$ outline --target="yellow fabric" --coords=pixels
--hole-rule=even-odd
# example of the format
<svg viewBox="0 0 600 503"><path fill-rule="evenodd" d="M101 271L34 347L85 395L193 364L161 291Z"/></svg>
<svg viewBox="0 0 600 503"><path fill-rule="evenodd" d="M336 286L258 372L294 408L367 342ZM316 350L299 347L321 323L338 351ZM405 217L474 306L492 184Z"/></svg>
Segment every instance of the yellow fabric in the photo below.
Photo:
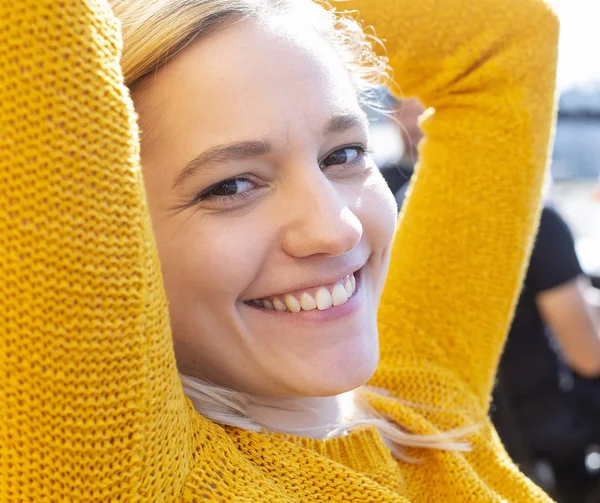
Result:
<svg viewBox="0 0 600 503"><path fill-rule="evenodd" d="M395 461L376 431L367 429L324 442L281 435L252 433L214 425L195 413L183 394L176 370L166 307L138 162L137 129L118 64L119 38L111 11L103 0L0 0L0 473L0 501L59 502L174 501L255 502L450 502L479 501L540 502L548 499L510 463L486 417L493 376L534 232L553 116L558 21L542 0L364 0L360 14L386 40L396 79L404 96L416 96L437 112L423 124L428 137L422 148L417 181L404 211L395 243L392 266L381 309L382 362L372 383L396 394L403 402L373 397L373 404L415 433L430 433L480 422L482 429L470 437L474 448L470 454L410 449L407 454L423 459L415 464Z"/></svg>

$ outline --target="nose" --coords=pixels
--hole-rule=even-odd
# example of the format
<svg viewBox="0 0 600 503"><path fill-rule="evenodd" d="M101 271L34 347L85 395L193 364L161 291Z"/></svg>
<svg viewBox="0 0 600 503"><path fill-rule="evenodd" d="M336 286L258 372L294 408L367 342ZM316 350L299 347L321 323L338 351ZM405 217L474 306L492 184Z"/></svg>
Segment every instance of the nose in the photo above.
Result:
<svg viewBox="0 0 600 503"><path fill-rule="evenodd" d="M285 214L287 220L283 228L281 239L283 249L288 255L300 258L321 254L329 256L339 256L355 248L361 239L363 231L362 225L358 217L349 207L342 190L338 190L335 185L319 170L311 176L300 177L295 183L290 185L286 194Z"/></svg>

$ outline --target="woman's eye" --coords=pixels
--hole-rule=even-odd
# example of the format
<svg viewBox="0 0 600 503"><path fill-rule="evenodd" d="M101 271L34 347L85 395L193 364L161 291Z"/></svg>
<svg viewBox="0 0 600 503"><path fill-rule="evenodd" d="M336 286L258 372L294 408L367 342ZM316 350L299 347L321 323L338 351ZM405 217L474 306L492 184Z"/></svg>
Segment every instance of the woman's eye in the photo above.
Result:
<svg viewBox="0 0 600 503"><path fill-rule="evenodd" d="M194 202L222 199L229 199L246 196L248 192L252 191L255 187L255 183L249 179L244 177L237 177L222 181L210 187L197 196Z"/></svg>
<svg viewBox="0 0 600 503"><path fill-rule="evenodd" d="M208 195L213 196L219 197L226 196L231 196L245 192L252 189L253 184L249 181L245 179L238 178L234 179L227 180L213 187L210 191Z"/></svg>
<svg viewBox="0 0 600 503"><path fill-rule="evenodd" d="M322 162L322 167L345 164L350 164L359 160L367 153L367 149L362 146L349 146L337 150L326 157Z"/></svg>

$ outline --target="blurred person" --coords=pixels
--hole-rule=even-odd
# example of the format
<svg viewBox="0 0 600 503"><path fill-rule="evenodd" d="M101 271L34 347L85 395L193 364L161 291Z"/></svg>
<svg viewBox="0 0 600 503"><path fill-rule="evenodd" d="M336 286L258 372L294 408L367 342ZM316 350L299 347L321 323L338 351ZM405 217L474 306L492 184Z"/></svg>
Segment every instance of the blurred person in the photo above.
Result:
<svg viewBox="0 0 600 503"><path fill-rule="evenodd" d="M596 309L588 300L592 289L589 278L584 274L578 260L572 235L566 223L552 207L547 206L543 209L539 228L523 287L499 367L498 388L495 394L495 401L505 400L520 430L515 434L513 421L506 423L506 413L502 410L494 418L498 431L513 459L531 470L531 462L542 459L550 461L561 501L581 502L596 481L596 477L588 473L585 465L586 453L590 447L600 443L600 387L596 381L600 374L600 318Z"/></svg>
<svg viewBox="0 0 600 503"><path fill-rule="evenodd" d="M509 460L487 416L495 369L533 237L553 120L558 21L541 0L446 0L441 11L438 0L345 2L386 37L390 65L403 92L437 111L425 122L419 173L397 231L395 201L369 155L368 124L359 104L360 89L386 79L387 59L377 56L355 18L310 1L198 0L25 0L2 3L0 21L0 174L0 300L0 501L201 501L528 502L549 501ZM508 155L510 161L499 167L495 159Z"/></svg>
<svg viewBox="0 0 600 503"><path fill-rule="evenodd" d="M424 111L422 104L415 98L400 100L394 109L393 117L400 126L400 131L404 147L403 154L397 165L403 167L409 170L413 169L418 157L418 147L420 142L423 137L423 132L419 124L420 118Z"/></svg>
<svg viewBox="0 0 600 503"><path fill-rule="evenodd" d="M407 191L410 185L410 181L414 173L414 168L418 158L418 144L424 136L418 120L425 109L415 97L410 99L400 99L390 104L391 113L390 117L398 127L397 131L402 148L402 155L393 162L380 166L381 171L396 199L397 205L401 207Z"/></svg>

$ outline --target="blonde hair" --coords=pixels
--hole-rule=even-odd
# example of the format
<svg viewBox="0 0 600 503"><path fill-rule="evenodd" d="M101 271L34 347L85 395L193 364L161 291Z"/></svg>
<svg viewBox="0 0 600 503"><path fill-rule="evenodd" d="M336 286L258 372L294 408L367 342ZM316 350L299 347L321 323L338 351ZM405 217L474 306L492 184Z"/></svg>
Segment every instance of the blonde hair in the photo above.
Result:
<svg viewBox="0 0 600 503"><path fill-rule="evenodd" d="M373 36L366 33L357 22L348 15L339 15L327 4L311 0L109 0L114 12L121 24L123 43L121 65L126 85L131 86L144 76L157 70L176 54L193 41L207 35L225 25L246 19L258 19L275 16L291 16L295 22L304 19L320 34L331 43L346 66L358 90L363 90L390 82L387 58L376 54L372 47L379 41Z"/></svg>
<svg viewBox="0 0 600 503"><path fill-rule="evenodd" d="M388 66L386 57L376 55L374 45L380 43L374 36L366 34L358 22L349 15L340 14L327 4L311 0L109 0L114 12L121 24L123 47L121 62L125 83L131 88L142 78L157 71L172 57L192 42L226 25L248 19L260 19L266 16L293 16L293 20L304 19L331 44L347 68L359 95L364 98L366 90L392 82L387 73ZM251 410L262 405L243 392L217 386L196 377L180 374L184 391L200 414L215 423L257 431L271 429L251 417ZM457 450L468 450L469 445L456 439L472 429L427 436L411 434L399 425L384 418L364 403L360 403L358 416L347 424L331 425L330 436L362 426L371 425L377 427L397 458L408 459L402 452L402 447L415 447ZM282 428L287 433L295 433Z"/></svg>

